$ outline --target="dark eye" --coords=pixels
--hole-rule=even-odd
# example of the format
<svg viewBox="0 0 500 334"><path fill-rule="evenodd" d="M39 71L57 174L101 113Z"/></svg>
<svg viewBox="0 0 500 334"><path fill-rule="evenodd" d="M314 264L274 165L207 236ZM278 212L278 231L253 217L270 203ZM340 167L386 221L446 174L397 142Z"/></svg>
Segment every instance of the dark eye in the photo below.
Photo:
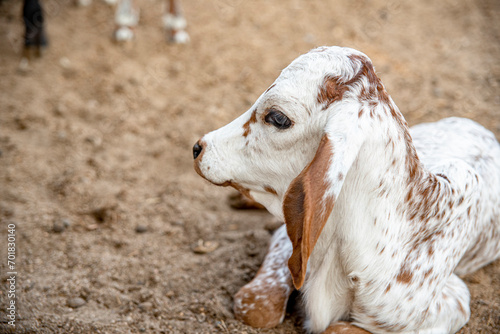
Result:
<svg viewBox="0 0 500 334"><path fill-rule="evenodd" d="M273 109L271 109L267 114L265 117L265 122L274 126L279 129L285 129L289 128L292 124L292 121L285 115L281 112Z"/></svg>

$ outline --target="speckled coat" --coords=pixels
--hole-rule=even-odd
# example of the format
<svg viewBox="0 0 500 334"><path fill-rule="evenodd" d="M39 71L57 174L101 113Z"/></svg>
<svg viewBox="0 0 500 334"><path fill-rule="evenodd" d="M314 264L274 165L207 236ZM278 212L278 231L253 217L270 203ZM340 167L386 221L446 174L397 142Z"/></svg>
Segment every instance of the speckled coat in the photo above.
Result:
<svg viewBox="0 0 500 334"><path fill-rule="evenodd" d="M417 126L409 130L404 118L378 78L368 57L352 48L321 47L299 57L286 68L271 87L261 95L252 108L230 124L204 136L195 147L195 168L201 176L218 185L230 185L262 204L273 214L285 222L272 239L268 255L256 277L235 296L235 313L238 318L256 327L271 327L282 321L287 300L294 287L301 290L306 319L305 327L311 333L455 333L468 321L470 313L468 288L458 276L475 270L500 256L500 146L492 133L471 120L454 118Z"/></svg>

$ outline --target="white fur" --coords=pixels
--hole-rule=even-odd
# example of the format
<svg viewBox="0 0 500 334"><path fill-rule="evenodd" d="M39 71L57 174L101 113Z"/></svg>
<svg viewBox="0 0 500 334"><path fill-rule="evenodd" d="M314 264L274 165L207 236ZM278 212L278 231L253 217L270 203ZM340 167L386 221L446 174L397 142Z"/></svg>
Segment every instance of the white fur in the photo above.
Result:
<svg viewBox="0 0 500 334"><path fill-rule="evenodd" d="M331 165L326 177L330 185L326 195L336 198L333 210L316 244L308 263L308 271L302 291L308 332L319 333L336 321L352 319L354 324L374 333L455 333L468 321L470 313L468 289L456 274L466 274L500 257L500 147L493 134L473 121L457 118L416 126L409 134L405 122L392 100L367 101L361 98L363 89L371 86L369 80L363 77L349 87L340 100L332 103L325 111L317 97L326 75L336 76L343 84L354 78L368 58L360 52L348 48L331 47L317 49L300 57L284 70L270 89L260 96L252 108L230 124L202 137L203 156L196 161L200 174L215 184L237 183L278 218L283 219L283 201L291 181L311 162L322 137L326 134L333 146ZM272 107L282 111L293 121L293 126L285 130L279 130L263 121L263 115ZM408 160L414 147L418 155L416 177L411 177ZM291 256L292 248L289 243L276 254ZM430 184L436 184L431 196L424 191ZM344 174L344 181L338 182L339 172ZM278 256L271 250L267 257Z"/></svg>

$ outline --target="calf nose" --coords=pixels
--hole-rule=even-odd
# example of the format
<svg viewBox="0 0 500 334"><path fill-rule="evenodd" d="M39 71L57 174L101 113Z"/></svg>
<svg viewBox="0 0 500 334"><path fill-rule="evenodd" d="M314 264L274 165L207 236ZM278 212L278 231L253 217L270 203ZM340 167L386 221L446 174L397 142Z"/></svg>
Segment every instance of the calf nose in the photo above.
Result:
<svg viewBox="0 0 500 334"><path fill-rule="evenodd" d="M200 145L199 140L193 147L193 158L196 159L201 153L203 149L204 148Z"/></svg>

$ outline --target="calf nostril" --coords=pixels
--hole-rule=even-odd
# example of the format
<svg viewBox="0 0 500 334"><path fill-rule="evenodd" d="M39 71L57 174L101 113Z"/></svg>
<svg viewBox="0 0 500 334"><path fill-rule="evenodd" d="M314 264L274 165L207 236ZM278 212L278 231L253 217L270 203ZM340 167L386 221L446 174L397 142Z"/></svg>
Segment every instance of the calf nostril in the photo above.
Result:
<svg viewBox="0 0 500 334"><path fill-rule="evenodd" d="M193 147L193 156L195 160L201 153L203 149L203 148L199 143L198 141Z"/></svg>

